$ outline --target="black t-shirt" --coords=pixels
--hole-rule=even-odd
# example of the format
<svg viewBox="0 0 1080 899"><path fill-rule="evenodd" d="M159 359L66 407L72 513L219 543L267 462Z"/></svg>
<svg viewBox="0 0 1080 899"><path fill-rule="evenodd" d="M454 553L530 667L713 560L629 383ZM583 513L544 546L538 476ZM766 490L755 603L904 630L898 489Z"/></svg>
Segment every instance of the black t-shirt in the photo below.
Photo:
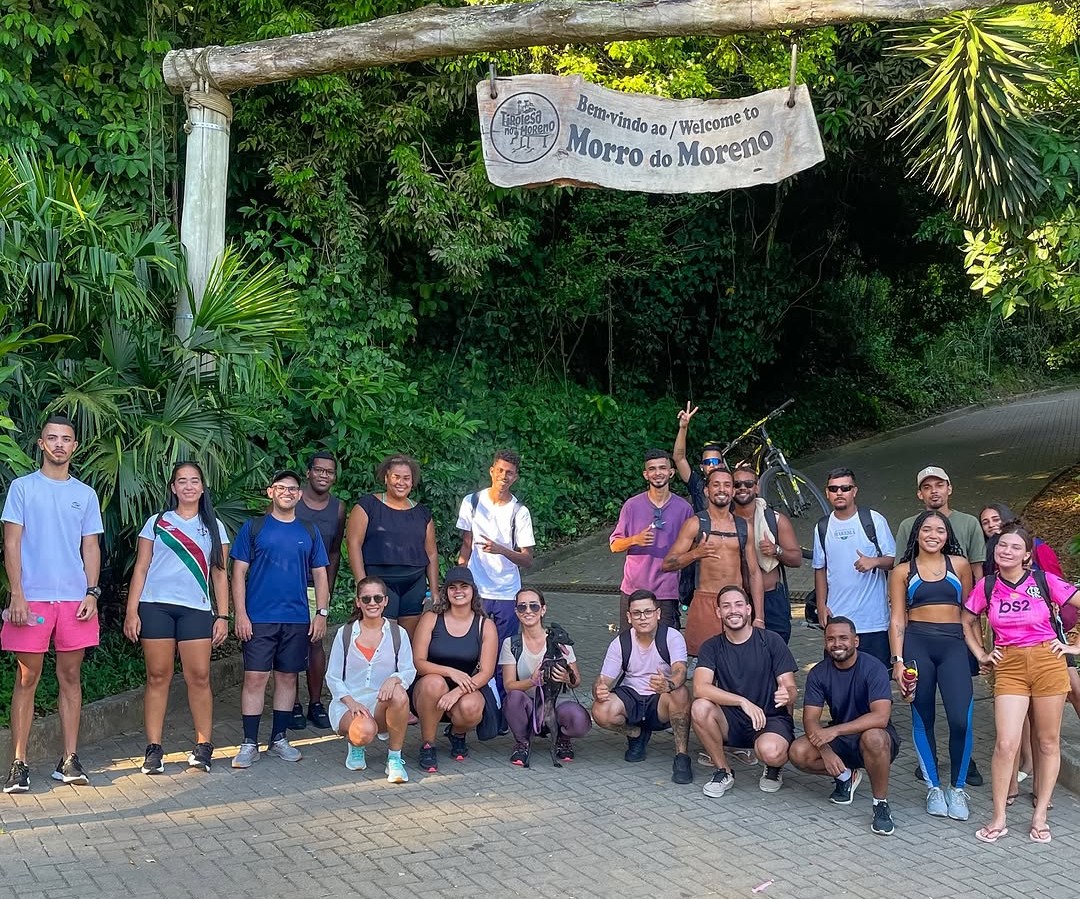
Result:
<svg viewBox="0 0 1080 899"><path fill-rule="evenodd" d="M692 468L687 483L687 487L692 507L695 513L701 512L707 508L707 499L705 493L705 479L697 468Z"/></svg>
<svg viewBox="0 0 1080 899"><path fill-rule="evenodd" d="M699 647L697 668L713 671L713 685L727 692L742 696L762 709L766 715L788 715L786 707L779 709L775 707L774 700L778 678L785 673L793 673L798 669L793 655L781 637L770 631L754 627L754 632L746 642L739 644L731 643L723 633L709 639Z"/></svg>
<svg viewBox="0 0 1080 899"><path fill-rule="evenodd" d="M848 669L839 669L830 658L820 662L810 671L805 685L804 706L828 707L833 724L847 723L870 712L871 702L893 698L888 668L876 658L866 653L858 652L853 666Z"/></svg>

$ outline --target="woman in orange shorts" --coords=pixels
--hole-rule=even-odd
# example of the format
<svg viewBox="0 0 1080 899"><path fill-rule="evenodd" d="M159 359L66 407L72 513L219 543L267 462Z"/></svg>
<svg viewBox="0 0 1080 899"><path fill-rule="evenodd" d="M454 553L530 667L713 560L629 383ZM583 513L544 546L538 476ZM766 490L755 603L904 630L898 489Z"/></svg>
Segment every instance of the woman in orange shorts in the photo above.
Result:
<svg viewBox="0 0 1080 899"><path fill-rule="evenodd" d="M977 581L967 599L963 620L968 646L984 668L994 668L996 741L992 761L993 814L990 822L976 832L976 839L992 844L1007 834L1006 809L1013 766L1030 704L1034 723L1033 742L1038 754L1037 795L1028 839L1045 844L1052 839L1046 816L1060 767L1060 727L1065 699L1070 687L1064 656L1080 654L1080 645L1064 643L1058 610L1067 603L1080 609L1080 597L1075 586L1052 574L1030 569L1033 538L1017 521L1003 525L993 554L998 573ZM985 612L995 634L995 646L990 653L984 649L977 617Z"/></svg>

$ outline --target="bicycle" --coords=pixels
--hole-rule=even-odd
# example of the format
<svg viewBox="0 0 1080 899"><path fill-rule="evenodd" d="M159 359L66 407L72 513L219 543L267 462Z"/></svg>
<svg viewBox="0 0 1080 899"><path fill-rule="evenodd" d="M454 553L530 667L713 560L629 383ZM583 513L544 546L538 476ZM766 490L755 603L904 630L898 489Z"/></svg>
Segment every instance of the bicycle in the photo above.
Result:
<svg viewBox="0 0 1080 899"><path fill-rule="evenodd" d="M749 456L738 464L749 463L757 473L760 494L769 506L786 514L791 520L804 557L812 558L816 524L820 518L829 514L831 509L821 492L806 475L790 466L783 452L772 440L765 427L768 422L782 414L795 400L789 399L748 428L722 450L721 455L727 465L727 456L736 447L749 442L755 444Z"/></svg>

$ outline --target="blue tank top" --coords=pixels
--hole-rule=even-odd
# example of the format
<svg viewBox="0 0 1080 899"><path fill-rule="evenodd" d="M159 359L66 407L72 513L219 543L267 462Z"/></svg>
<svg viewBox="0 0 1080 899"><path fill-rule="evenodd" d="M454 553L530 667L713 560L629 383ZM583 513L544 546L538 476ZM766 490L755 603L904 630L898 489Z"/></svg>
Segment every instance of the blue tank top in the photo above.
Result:
<svg viewBox="0 0 1080 899"><path fill-rule="evenodd" d="M931 605L961 605L962 586L949 557L945 555L945 576L937 581L924 581L919 573L915 558L910 559L909 578L907 590L908 610Z"/></svg>

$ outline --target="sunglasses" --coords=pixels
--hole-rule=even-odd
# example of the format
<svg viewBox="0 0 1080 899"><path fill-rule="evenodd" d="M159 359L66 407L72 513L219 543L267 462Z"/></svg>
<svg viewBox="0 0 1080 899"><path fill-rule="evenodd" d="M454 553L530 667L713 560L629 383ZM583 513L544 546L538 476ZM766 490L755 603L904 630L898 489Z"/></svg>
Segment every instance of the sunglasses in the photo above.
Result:
<svg viewBox="0 0 1080 899"><path fill-rule="evenodd" d="M518 603L515 607L517 612L521 613L530 612L536 613L540 611L542 607L539 602L530 602L526 603Z"/></svg>
<svg viewBox="0 0 1080 899"><path fill-rule="evenodd" d="M732 485L736 488L751 488L755 486L757 482L756 480L735 480Z"/></svg>
<svg viewBox="0 0 1080 899"><path fill-rule="evenodd" d="M385 594L372 594L374 595L360 596L357 597L357 601L365 605L376 604L386 601L387 597Z"/></svg>
<svg viewBox="0 0 1080 899"><path fill-rule="evenodd" d="M830 493L849 493L854 489L854 485L828 485L826 490Z"/></svg>
<svg viewBox="0 0 1080 899"><path fill-rule="evenodd" d="M708 466L718 466L723 464L723 460L718 457L709 457L707 458L703 458L700 463L703 467Z"/></svg>
<svg viewBox="0 0 1080 899"><path fill-rule="evenodd" d="M661 508L654 507L653 512L653 520L652 524L655 529L663 529L666 523L663 521L662 516L663 513Z"/></svg>

